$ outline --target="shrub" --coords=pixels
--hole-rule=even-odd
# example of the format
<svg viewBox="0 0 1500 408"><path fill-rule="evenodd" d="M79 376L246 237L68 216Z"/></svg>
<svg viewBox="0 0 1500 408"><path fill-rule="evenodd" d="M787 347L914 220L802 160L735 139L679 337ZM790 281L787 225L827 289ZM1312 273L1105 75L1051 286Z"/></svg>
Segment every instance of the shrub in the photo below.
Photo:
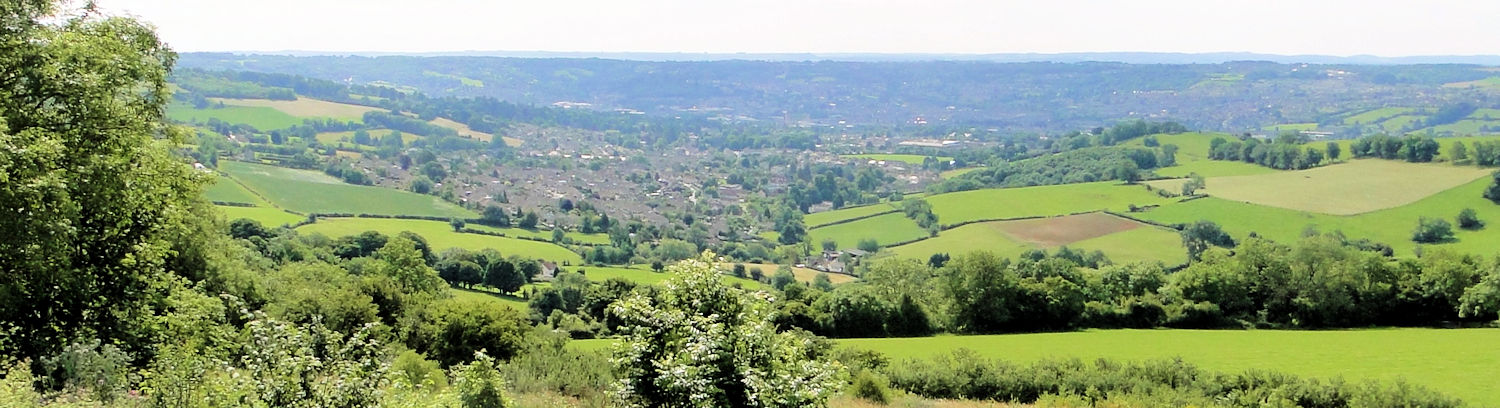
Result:
<svg viewBox="0 0 1500 408"><path fill-rule="evenodd" d="M1456 220L1459 227L1468 230L1476 230L1484 227L1484 222L1478 218L1476 211L1471 208L1464 208L1458 215Z"/></svg>
<svg viewBox="0 0 1500 408"><path fill-rule="evenodd" d="M855 376L850 392L854 397L870 401L882 405L890 404L891 396L891 392L885 378L876 373L871 370L864 370Z"/></svg>
<svg viewBox="0 0 1500 408"><path fill-rule="evenodd" d="M1413 234L1412 240L1421 243L1437 243L1449 241L1454 238L1454 234L1451 224L1445 220L1438 218L1432 218L1420 217L1418 227Z"/></svg>
<svg viewBox="0 0 1500 408"><path fill-rule="evenodd" d="M495 360L481 351L474 353L474 359L472 363L456 367L454 371L456 379L455 384L464 407L469 408L501 408L513 405L504 393L505 382L496 368Z"/></svg>

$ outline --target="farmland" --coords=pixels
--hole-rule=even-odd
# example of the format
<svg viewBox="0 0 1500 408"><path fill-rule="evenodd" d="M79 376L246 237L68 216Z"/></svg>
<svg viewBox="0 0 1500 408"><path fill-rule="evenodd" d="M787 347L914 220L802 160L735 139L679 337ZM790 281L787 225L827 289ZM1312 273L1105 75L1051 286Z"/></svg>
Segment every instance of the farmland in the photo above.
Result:
<svg viewBox="0 0 1500 408"><path fill-rule="evenodd" d="M921 165L927 157L933 157L940 162L953 161L953 157L940 157L906 154L854 154L852 155L843 155L842 157L857 159L863 159L879 161L896 162L900 162L912 165Z"/></svg>
<svg viewBox="0 0 1500 408"><path fill-rule="evenodd" d="M241 218L245 218L254 220L268 227L273 227L285 225L292 225L307 218L304 216L290 213L276 208L260 207L215 206L224 216L226 220L233 220Z"/></svg>
<svg viewBox="0 0 1500 408"><path fill-rule="evenodd" d="M976 190L935 195L927 198L942 225L952 225L971 221L992 220L1038 216L1051 216L1102 210L1126 211L1130 205L1143 206L1169 203L1176 200L1163 198L1138 186L1126 186L1114 181L1076 184L1014 188Z"/></svg>
<svg viewBox="0 0 1500 408"><path fill-rule="evenodd" d="M328 118L346 121L361 122L364 113L372 111L380 111L380 108L326 101L300 97L295 100L243 99L210 98L210 101L222 103L227 106L252 107L261 107L270 108L298 118Z"/></svg>
<svg viewBox="0 0 1500 408"><path fill-rule="evenodd" d="M1207 178L1206 193L1220 198L1295 210L1338 215L1353 215L1404 205L1488 175L1490 170L1467 166L1455 166L1444 164L1415 164L1389 160L1367 159L1297 171L1283 171L1266 174ZM1152 182L1157 187L1175 191L1181 183L1168 180Z"/></svg>
<svg viewBox="0 0 1500 408"><path fill-rule="evenodd" d="M943 231L936 237L892 248L891 253L898 257L923 259L935 253L961 254L973 251L990 251L1006 257L1016 257L1027 250L1036 249L1052 250L1062 246L1086 251L1101 250L1116 263L1140 261L1159 261L1169 264L1179 264L1185 261L1185 253L1177 232L1101 213L1025 220L974 223Z"/></svg>
<svg viewBox="0 0 1500 408"><path fill-rule="evenodd" d="M489 232L502 234L509 237L521 237L548 240L552 239L552 232L549 230L530 230L516 227L504 228L494 227L477 224L469 224L466 228ZM569 238L575 242L589 244L605 244L609 243L609 238L607 234L597 233L585 234L571 231L565 233L565 237Z"/></svg>
<svg viewBox="0 0 1500 408"><path fill-rule="evenodd" d="M890 213L860 220L813 229L809 231L809 239L816 244L829 240L836 241L839 249L855 249L860 240L873 239L878 243L884 245L915 240L928 236L928 232L903 214L899 213Z"/></svg>
<svg viewBox="0 0 1500 408"><path fill-rule="evenodd" d="M887 212L896 211L895 206L888 204L874 204L864 206L845 208L837 210L814 213L804 216L804 224L810 228L815 228L835 222Z"/></svg>
<svg viewBox="0 0 1500 408"><path fill-rule="evenodd" d="M471 250L494 249L505 255L518 255L569 264L579 264L583 261L579 255L563 247L549 243L505 237L455 232L447 222L437 221L394 219L362 218L340 218L336 219L326 219L297 228L300 233L318 233L331 237L354 235L366 231L376 231L388 235L394 235L404 231L409 231L424 237L434 249L461 248Z"/></svg>
<svg viewBox="0 0 1500 408"><path fill-rule="evenodd" d="M855 277L850 275L837 273L827 273L803 267L791 267L792 272L799 282L813 282L818 275L827 275L832 283L839 284L855 281ZM755 268L760 268L765 275L769 276L774 274L781 266L774 264L765 264L746 263L742 264L748 269ZM732 264L719 265L721 268L732 267Z"/></svg>
<svg viewBox="0 0 1500 408"><path fill-rule="evenodd" d="M1179 147L1176 157L1178 165L1154 170L1156 174L1168 177L1185 177L1190 174L1195 173L1205 177L1263 174L1275 172L1276 170L1253 164L1234 161L1209 160L1208 156L1212 140L1219 137L1230 139L1234 137L1228 134L1212 133L1187 132L1176 134L1163 134L1154 136L1160 144L1172 144ZM1130 140L1126 145L1142 146L1145 142L1141 139Z"/></svg>
<svg viewBox="0 0 1500 408"><path fill-rule="evenodd" d="M1500 350L1486 345L1500 341L1500 329L1441 330L1437 329L1384 329L1380 330L1307 331L1094 330L1079 332L978 336L944 336L924 338L858 339L839 340L840 345L882 352L894 360L925 357L959 348L971 349L984 356L1022 362L1052 357L1089 359L1102 358L1132 360L1181 358L1204 369L1230 372L1253 369L1270 370L1311 377L1390 381L1402 379L1485 405L1500 404L1500 388L1493 387L1493 378L1473 374L1491 371L1500 361ZM597 343L582 347L603 347Z"/></svg>
<svg viewBox="0 0 1500 408"><path fill-rule="evenodd" d="M196 109L187 104L174 103L168 107L167 116L174 121L192 123L206 123L210 118L233 124L246 124L260 130L282 129L302 123L302 119L268 107L256 107L228 106L220 108Z"/></svg>
<svg viewBox="0 0 1500 408"><path fill-rule="evenodd" d="M1489 178L1482 178L1402 206L1351 216L1339 216L1311 213L1233 201L1212 197L1162 207L1133 215L1144 219L1165 223L1188 223L1200 220L1211 220L1218 223L1237 238L1244 237L1253 232L1270 239L1283 242L1294 242L1300 237L1303 230L1310 225L1324 232L1341 231L1353 238L1367 238L1390 245L1401 255L1411 255L1416 246L1410 239L1420 217L1434 217L1450 219L1464 208L1473 208L1482 220L1500 220L1500 207L1481 197L1482 190L1490 183ZM1476 231L1456 230L1456 242L1428 245L1428 248L1444 248L1468 253L1491 254L1500 246L1500 235L1487 228Z"/></svg>
<svg viewBox="0 0 1500 408"><path fill-rule="evenodd" d="M491 141L495 136L491 134L473 130L468 125L445 118L436 118L428 122L434 125L451 129L457 132L460 136L486 142ZM511 137L503 137L506 144L513 147L520 146L523 142L519 139Z"/></svg>
<svg viewBox="0 0 1500 408"><path fill-rule="evenodd" d="M264 201L236 182L225 178L219 177L205 188L204 195L209 201L262 205Z"/></svg>
<svg viewBox="0 0 1500 408"><path fill-rule="evenodd" d="M1388 119L1410 113L1415 110L1411 108L1389 107L1371 110L1343 118L1343 123L1347 125L1372 124L1376 124Z"/></svg>
<svg viewBox="0 0 1500 408"><path fill-rule="evenodd" d="M272 203L282 208L303 213L361 213L391 215L417 215L471 218L477 216L472 212L435 197L379 187L350 185L318 172L239 162L225 161L220 163L220 169L241 183L265 197Z"/></svg>
<svg viewBox="0 0 1500 408"><path fill-rule="evenodd" d="M316 137L319 143L332 146L337 146L341 144L353 145L352 141L355 131L344 131L342 132L326 132L317 134ZM366 131L372 138L384 137L392 131L385 129L371 129ZM410 133L402 133L402 138L403 142L408 144L414 141L422 139L422 136Z"/></svg>

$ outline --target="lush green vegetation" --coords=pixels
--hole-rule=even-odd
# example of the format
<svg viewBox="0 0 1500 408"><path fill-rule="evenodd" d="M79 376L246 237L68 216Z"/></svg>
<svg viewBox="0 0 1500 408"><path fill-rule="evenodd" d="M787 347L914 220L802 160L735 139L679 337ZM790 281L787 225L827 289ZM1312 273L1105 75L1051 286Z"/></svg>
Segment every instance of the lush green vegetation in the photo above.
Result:
<svg viewBox="0 0 1500 408"><path fill-rule="evenodd" d="M268 206L269 204L233 180L220 177L216 179L204 189L204 197L209 200L215 202L221 202L245 204L249 204L260 206L264 204Z"/></svg>
<svg viewBox="0 0 1500 408"><path fill-rule="evenodd" d="M1440 164L1415 164L1384 160L1356 160L1346 163L1321 167L1314 169L1247 176L1207 177L1207 186L1201 191L1218 198L1303 211L1339 215L1354 215L1407 205L1486 176L1491 172L1481 168ZM1155 183L1159 188L1175 190L1173 181Z"/></svg>
<svg viewBox="0 0 1500 408"><path fill-rule="evenodd" d="M255 220L267 226L273 226L292 225L298 223L307 219L308 217L287 212L278 208L260 207L222 206L214 206L218 211L223 214L225 220L233 220L243 218Z"/></svg>
<svg viewBox="0 0 1500 408"><path fill-rule="evenodd" d="M250 125L256 129L282 129L303 123L302 119L270 107L244 106L207 107L200 109L186 104L174 103L168 106L168 117L175 121L191 123L207 123L211 119L229 123Z"/></svg>
<svg viewBox="0 0 1500 408"><path fill-rule="evenodd" d="M888 204L882 203L863 206L845 208L837 210L819 212L805 215L802 220L808 227L815 228L836 222L860 217L864 217L882 213L896 211L895 207Z"/></svg>
<svg viewBox="0 0 1500 408"><path fill-rule="evenodd" d="M861 240L873 240L882 246L895 244L920 239L928 236L928 232L910 219L899 213L892 213L850 222L812 229L808 231L809 240L819 243L830 240L836 242L839 249L856 249Z"/></svg>
<svg viewBox="0 0 1500 408"><path fill-rule="evenodd" d="M306 213L370 214L452 217L474 218L477 214L435 197L379 187L349 185L318 172L239 162L225 161L220 163L220 169L245 186L257 192L281 208Z"/></svg>
<svg viewBox="0 0 1500 408"><path fill-rule="evenodd" d="M581 256L571 250L551 243L513 238L467 233L455 232L448 222L438 221L375 218L332 218L299 227L298 231L305 234L317 233L332 237L352 236L367 231L375 231L388 235L395 235L404 231L410 231L423 237L435 249L458 248L470 250L494 249L506 255L518 255L562 263L577 264L582 262Z"/></svg>
<svg viewBox="0 0 1500 408"><path fill-rule="evenodd" d="M931 204L935 213L943 225L953 225L972 221L1060 215L1100 210L1126 212L1131 205L1140 207L1167 203L1172 201L1137 186L1122 186L1117 182L1098 182L1091 183L1015 188L975 190L929 196L925 199Z"/></svg>
<svg viewBox="0 0 1500 408"><path fill-rule="evenodd" d="M851 155L844 155L841 157L863 159L892 162L890 161L905 163L911 165L921 165L924 161L930 157L942 162L952 161L954 157L931 156L927 156L908 154L853 154Z"/></svg>

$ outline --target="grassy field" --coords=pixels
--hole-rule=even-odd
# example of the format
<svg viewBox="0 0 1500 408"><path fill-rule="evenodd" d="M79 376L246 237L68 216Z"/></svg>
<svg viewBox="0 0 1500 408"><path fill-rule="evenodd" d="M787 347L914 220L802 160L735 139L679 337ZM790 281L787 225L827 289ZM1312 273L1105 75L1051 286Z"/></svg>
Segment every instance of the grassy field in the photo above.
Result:
<svg viewBox="0 0 1500 408"><path fill-rule="evenodd" d="M928 236L928 232L903 214L899 213L892 213L851 222L808 230L809 238L814 245L819 245L825 240L832 240L838 243L839 249L855 249L860 240L873 239L882 245L886 245L918 239Z"/></svg>
<svg viewBox="0 0 1500 408"><path fill-rule="evenodd" d="M1130 186L1111 181L1102 182L1017 188L989 189L950 193L932 196L927 198L941 224L948 225L977 220L1016 218L1031 216L1050 216L1109 209L1123 212L1132 204L1140 206L1173 202L1139 186Z"/></svg>
<svg viewBox="0 0 1500 408"><path fill-rule="evenodd" d="M190 105L179 103L173 103L168 106L167 115L169 119L180 122L197 123L205 123L211 118L234 124L246 124L262 131L281 129L301 124L302 119L272 108L266 107L227 106L223 108L197 109Z"/></svg>
<svg viewBox="0 0 1500 408"><path fill-rule="evenodd" d="M268 227L274 227L294 224L307 218L304 216L290 213L276 208L260 207L215 206L224 216L226 220L233 220L243 218L255 220Z"/></svg>
<svg viewBox="0 0 1500 408"><path fill-rule="evenodd" d="M355 146L352 142L353 136L356 131L344 131L342 132L329 132L319 133L315 136L319 143L331 146L336 146L342 144L346 146ZM372 139L377 139L385 136L392 131L385 129L372 129L365 131L370 135ZM409 144L417 140L422 139L422 136L409 133L402 133L402 139L404 143Z"/></svg>
<svg viewBox="0 0 1500 408"><path fill-rule="evenodd" d="M913 165L921 165L927 157L933 157L939 161L952 161L953 157L928 156L908 154L853 154L851 155L842 155L842 157L860 159L883 161L891 162L892 161L905 163Z"/></svg>
<svg viewBox="0 0 1500 408"><path fill-rule="evenodd" d="M247 187L265 197L278 207L305 213L361 213L395 215L418 215L473 218L477 216L473 212L435 197L386 188L345 184L320 172L290 169L272 166L230 161L221 161L219 168Z"/></svg>
<svg viewBox="0 0 1500 408"><path fill-rule="evenodd" d="M1472 81L1448 83L1443 85L1444 87L1453 88L1472 88L1492 90L1500 89L1500 77L1492 76L1483 79Z"/></svg>
<svg viewBox="0 0 1500 408"><path fill-rule="evenodd" d="M805 282L813 282L817 275L824 274L828 275L832 283L837 284L852 282L858 279L853 276L837 273L826 273L808 268L791 267L792 270L798 281ZM770 276L776 272L780 266L775 264L762 264L744 263L747 269L760 267L765 275ZM732 268L734 264L723 264L720 268Z"/></svg>
<svg viewBox="0 0 1500 408"><path fill-rule="evenodd" d="M345 121L361 122L365 112L384 110L380 108L333 102L301 97L295 100L243 99L209 98L214 102L221 102L227 106L258 107L270 108L300 118L330 118Z"/></svg>
<svg viewBox="0 0 1500 408"><path fill-rule="evenodd" d="M1155 135L1159 143L1176 145L1180 148L1176 156L1178 165L1154 170L1156 174L1168 177L1185 177L1193 173L1206 177L1264 174L1278 171L1254 164L1233 161L1212 160L1208 158L1210 147L1213 139L1221 137L1233 141L1234 136L1221 133L1186 132L1177 134L1165 134ZM1126 145L1144 146L1143 137L1129 141Z"/></svg>
<svg viewBox="0 0 1500 408"><path fill-rule="evenodd" d="M876 204L846 208L830 211L826 211L804 215L804 224L810 228L814 228L831 223L854 218L893 211L897 209L894 205L887 203L880 203Z"/></svg>
<svg viewBox="0 0 1500 408"><path fill-rule="evenodd" d="M517 297L487 291L477 290L470 290L458 288L451 288L450 292L455 298L462 299L473 299L513 308L524 313L528 310L528 305L527 300Z"/></svg>
<svg viewBox="0 0 1500 408"><path fill-rule="evenodd" d="M1381 128L1387 132L1394 133L1402 131L1415 123L1426 118L1424 115L1402 115L1391 118L1385 120L1380 123Z"/></svg>
<svg viewBox="0 0 1500 408"><path fill-rule="evenodd" d="M1479 141L1500 141L1500 136L1461 136L1457 137L1438 137L1434 139L1440 144L1439 154L1435 160L1445 161L1449 160L1446 153L1452 144L1458 142L1465 143L1470 149L1470 154L1473 153L1472 147L1474 142ZM1335 141L1341 148L1345 158L1349 157L1350 148L1355 140L1349 139Z"/></svg>
<svg viewBox="0 0 1500 408"><path fill-rule="evenodd" d="M1286 123L1284 124L1280 124L1262 127L1261 130L1268 132L1276 133L1292 131L1315 131L1318 127L1317 123Z"/></svg>
<svg viewBox="0 0 1500 408"><path fill-rule="evenodd" d="M428 122L431 124L455 130L460 136L487 142L491 141L495 136L491 134L477 131L472 129L465 124L445 118L436 118ZM524 142L519 139L508 137L503 137L506 144L513 147L518 147Z"/></svg>
<svg viewBox="0 0 1500 408"><path fill-rule="evenodd" d="M944 171L940 173L940 177L944 179L952 178L957 177L970 172L982 169L985 167L967 167L965 168L956 169Z"/></svg>
<svg viewBox="0 0 1500 408"><path fill-rule="evenodd" d="M1437 217L1452 220L1462 208L1472 208L1491 226L1477 231L1456 230L1456 242L1423 246L1429 249L1444 248L1464 252L1488 255L1495 254L1500 246L1500 234L1493 229L1500 228L1500 208L1482 197L1482 192L1491 181L1487 178L1482 178L1400 207L1351 216L1338 216L1305 212L1232 201L1213 197L1165 206L1134 215L1144 219L1167 223L1187 223L1205 219L1216 222L1237 239L1241 239L1251 232L1276 241L1291 243L1297 240L1306 226L1311 225L1324 232L1342 231L1351 237L1366 238L1391 245L1399 255L1410 256L1417 245L1409 239L1420 217Z"/></svg>
<svg viewBox="0 0 1500 408"><path fill-rule="evenodd" d="M1185 253L1178 233L1174 230L1156 227L1102 213L1080 215L1027 220L975 223L943 231L937 237L891 248L890 252L898 257L924 259L935 253L961 254L974 251L989 251L1001 256L1013 258L1030 249L1053 250L1061 246L1088 251L1101 250L1116 263L1144 261L1160 261L1173 266L1185 262Z"/></svg>
<svg viewBox="0 0 1500 408"><path fill-rule="evenodd" d="M376 231L388 235L395 235L405 231L413 232L425 238L434 249L461 248L471 250L494 249L507 256L517 255L576 265L582 263L582 257L566 248L549 243L512 238L454 232L447 222L438 221L368 218L331 218L297 228L300 233L320 233L330 237L337 237L353 235L366 231Z"/></svg>
<svg viewBox="0 0 1500 408"><path fill-rule="evenodd" d="M1465 135L1477 135L1489 133L1494 133L1493 131L1487 132L1482 128L1487 127L1500 127L1500 121L1491 120L1487 121L1479 119L1465 119L1454 123L1431 127L1426 129L1440 134Z"/></svg>
<svg viewBox="0 0 1500 408"><path fill-rule="evenodd" d="M1386 107L1363 112L1343 118L1344 125L1362 125L1375 124L1391 118L1407 114L1412 112L1416 109L1411 108L1395 107Z"/></svg>
<svg viewBox="0 0 1500 408"><path fill-rule="evenodd" d="M1255 369L1279 371L1307 377L1389 381L1402 379L1462 398L1471 404L1486 405L1500 404L1500 390L1491 376L1475 374L1493 372L1500 363L1500 349L1491 346L1500 341L1500 329L1380 329L1376 330L1313 331L1288 331L1108 330L1077 332L981 336L945 336L925 338L861 339L838 340L841 345L881 352L895 360L926 357L959 348L969 348L984 356L1022 362L1052 357L1089 359L1102 358L1129 360L1181 358L1204 369L1231 372ZM607 347L607 339L585 347Z"/></svg>
<svg viewBox="0 0 1500 408"><path fill-rule="evenodd" d="M524 237L548 240L552 240L552 234L551 230L529 230L515 227L507 228L500 228L477 224L467 224L467 228L488 232L499 233L509 237ZM571 231L567 231L564 235L578 243L604 245L610 243L608 235L600 233L586 234Z"/></svg>
<svg viewBox="0 0 1500 408"><path fill-rule="evenodd" d="M269 206L264 201L242 186L234 181L230 179L219 177L211 184L206 187L203 193L205 198L211 201L237 203L251 204L259 206Z"/></svg>
<svg viewBox="0 0 1500 408"><path fill-rule="evenodd" d="M1352 215L1401 206L1489 175L1491 170L1469 166L1455 166L1442 163L1420 164L1389 160L1367 159L1297 171L1283 171L1259 175L1218 177L1208 177L1205 191L1212 196L1230 200L1295 210L1338 215ZM1156 186L1174 191L1180 189L1181 181L1161 180L1150 183Z"/></svg>

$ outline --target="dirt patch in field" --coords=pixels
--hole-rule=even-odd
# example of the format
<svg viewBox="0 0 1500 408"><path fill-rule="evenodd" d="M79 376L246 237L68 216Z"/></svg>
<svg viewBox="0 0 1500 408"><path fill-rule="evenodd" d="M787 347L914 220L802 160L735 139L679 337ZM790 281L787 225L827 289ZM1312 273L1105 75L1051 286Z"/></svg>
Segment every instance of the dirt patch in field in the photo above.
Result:
<svg viewBox="0 0 1500 408"><path fill-rule="evenodd" d="M1086 214L996 223L994 227L1017 241L1047 247L1054 247L1119 232L1131 230L1142 226L1142 223L1103 213L1089 213Z"/></svg>

